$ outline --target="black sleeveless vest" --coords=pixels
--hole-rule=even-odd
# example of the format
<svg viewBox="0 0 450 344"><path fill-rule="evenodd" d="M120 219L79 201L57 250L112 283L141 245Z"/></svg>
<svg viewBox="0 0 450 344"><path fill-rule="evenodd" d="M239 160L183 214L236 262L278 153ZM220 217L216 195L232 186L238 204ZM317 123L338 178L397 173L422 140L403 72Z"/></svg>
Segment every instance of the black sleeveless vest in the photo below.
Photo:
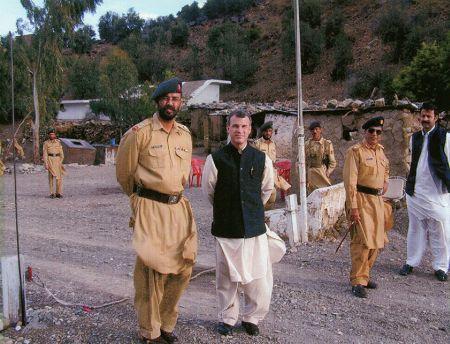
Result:
<svg viewBox="0 0 450 344"><path fill-rule="evenodd" d="M444 148L446 141L446 130L436 125L435 129L430 132L428 140L428 164L432 174L441 180L443 185L443 190L440 190L444 193L450 192L450 170L447 156L445 154ZM422 130L413 134L412 139L412 155L410 172L407 179L405 191L408 195L413 196L416 179L416 172L419 159L423 147L424 137Z"/></svg>
<svg viewBox="0 0 450 344"><path fill-rule="evenodd" d="M214 193L213 208L213 213L212 234L217 237L230 238L249 238L258 236L266 232L264 220L264 208L261 197L261 188L265 163L265 154L254 148L249 145L240 154L236 148L229 144L211 155L218 172L218 177Z"/></svg>

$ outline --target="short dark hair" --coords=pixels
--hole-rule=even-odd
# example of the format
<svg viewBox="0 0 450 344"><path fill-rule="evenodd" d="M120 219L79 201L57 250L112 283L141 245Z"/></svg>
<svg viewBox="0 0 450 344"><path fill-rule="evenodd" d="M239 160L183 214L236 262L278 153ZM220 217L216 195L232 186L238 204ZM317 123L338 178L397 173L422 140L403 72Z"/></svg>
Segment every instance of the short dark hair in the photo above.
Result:
<svg viewBox="0 0 450 344"><path fill-rule="evenodd" d="M424 102L422 105L421 110L430 111L435 111L436 113L436 108L434 104L430 102Z"/></svg>
<svg viewBox="0 0 450 344"><path fill-rule="evenodd" d="M239 118L248 118L250 122L250 124L252 123L252 119L250 115L245 112L241 110L234 110L228 115L227 120L227 126L229 126L231 121L231 119L234 115L235 116Z"/></svg>

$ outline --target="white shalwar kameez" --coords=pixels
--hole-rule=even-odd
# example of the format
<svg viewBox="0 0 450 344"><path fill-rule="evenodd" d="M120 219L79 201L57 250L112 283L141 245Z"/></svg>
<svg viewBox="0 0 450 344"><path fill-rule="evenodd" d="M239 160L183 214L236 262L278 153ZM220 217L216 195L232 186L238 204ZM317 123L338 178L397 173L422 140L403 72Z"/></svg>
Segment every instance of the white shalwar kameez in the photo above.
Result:
<svg viewBox="0 0 450 344"><path fill-rule="evenodd" d="M409 224L407 240L407 264L413 267L417 267L420 263L428 242L430 246L433 257L433 268L435 271L440 270L447 272L449 267L450 251L450 193L443 193L443 188L442 181L432 174L428 161L428 150L429 134L435 127L424 135L424 140L422 149L418 163L416 173L416 179L414 191L414 196L406 195L409 219ZM450 134L447 133L444 151L450 164Z"/></svg>
<svg viewBox="0 0 450 344"><path fill-rule="evenodd" d="M239 314L239 285L244 293L244 303L242 320L256 324L263 319L269 310L273 285L272 265L270 261L267 234L265 233L256 237L237 239L216 237L216 289L218 300L219 320L232 326L236 324ZM214 196L218 172L211 155L206 158L202 179L202 190L212 205ZM261 198L264 205L269 198L274 187L274 177L271 159L266 156L261 190L262 190Z"/></svg>

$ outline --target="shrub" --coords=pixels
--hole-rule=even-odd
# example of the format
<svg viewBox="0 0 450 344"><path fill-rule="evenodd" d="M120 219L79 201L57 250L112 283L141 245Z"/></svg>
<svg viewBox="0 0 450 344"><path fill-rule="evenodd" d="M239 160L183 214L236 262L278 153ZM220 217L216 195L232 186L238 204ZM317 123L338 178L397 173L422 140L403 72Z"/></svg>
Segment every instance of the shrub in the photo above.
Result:
<svg viewBox="0 0 450 344"><path fill-rule="evenodd" d="M228 15L239 14L244 10L250 7L254 4L254 0L207 0L202 9L205 14L209 19L213 19L221 17Z"/></svg>
<svg viewBox="0 0 450 344"><path fill-rule="evenodd" d="M75 60L68 72L68 80L69 84L68 87L73 96L77 99L93 99L99 97L99 87L100 73L98 63L97 61L93 60L86 56L81 56Z"/></svg>
<svg viewBox="0 0 450 344"><path fill-rule="evenodd" d="M188 71L192 79L201 79L203 71L202 64L200 63L199 52L199 48L196 46L192 46L190 52L188 56L183 62L183 64L184 68Z"/></svg>
<svg viewBox="0 0 450 344"><path fill-rule="evenodd" d="M108 42L115 44L124 39L133 33L140 33L144 25L144 20L140 18L138 13L136 13L131 7L128 12L119 17L117 13L109 11L104 15L100 17L98 26L100 38Z"/></svg>
<svg viewBox="0 0 450 344"><path fill-rule="evenodd" d="M335 48L334 55L335 65L333 70L331 74L333 81L342 80L346 79L347 75L347 66L353 62L352 43L347 36L343 33L342 33L336 37L335 44Z"/></svg>
<svg viewBox="0 0 450 344"><path fill-rule="evenodd" d="M394 90L393 92L392 82L394 77L394 73L391 69L384 66L375 66L370 69L365 69L358 71L350 82L349 89L349 93L351 97L360 98L369 98L372 92L375 87L379 89L384 97L389 101L393 100Z"/></svg>
<svg viewBox="0 0 450 344"><path fill-rule="evenodd" d="M160 17L147 21L144 26L142 31L142 35L144 39L149 46L155 45L166 45L170 43L170 37L169 33L172 27L174 22L176 21L173 15L168 15L170 16Z"/></svg>
<svg viewBox="0 0 450 344"><path fill-rule="evenodd" d="M180 20L179 19L171 29L171 44L174 45L181 47L185 47L187 44L189 36L189 31L188 27L184 21Z"/></svg>
<svg viewBox="0 0 450 344"><path fill-rule="evenodd" d="M177 13L178 18L180 18L186 22L188 22L186 23L194 22L199 18L201 17L202 13L201 9L199 8L198 3L199 2L195 1L190 5L186 5L182 7L181 11Z"/></svg>
<svg viewBox="0 0 450 344"><path fill-rule="evenodd" d="M329 19L326 21L324 31L326 48L330 48L334 46L335 42L337 36L343 32L344 17L341 10L334 10Z"/></svg>
<svg viewBox="0 0 450 344"><path fill-rule="evenodd" d="M157 45L152 48L148 49L147 53L139 58L136 63L138 69L139 75L140 80L146 80L154 82L162 81L165 77L166 71L170 69L170 64L164 54L164 47Z"/></svg>
<svg viewBox="0 0 450 344"><path fill-rule="evenodd" d="M299 5L300 9L300 20L304 22L309 24L313 29L321 26L322 5L321 0L302 0Z"/></svg>
<svg viewBox="0 0 450 344"><path fill-rule="evenodd" d="M90 52L92 48L96 34L92 27L88 25L82 27L75 31L71 39L70 46L73 51L78 54L84 54Z"/></svg>

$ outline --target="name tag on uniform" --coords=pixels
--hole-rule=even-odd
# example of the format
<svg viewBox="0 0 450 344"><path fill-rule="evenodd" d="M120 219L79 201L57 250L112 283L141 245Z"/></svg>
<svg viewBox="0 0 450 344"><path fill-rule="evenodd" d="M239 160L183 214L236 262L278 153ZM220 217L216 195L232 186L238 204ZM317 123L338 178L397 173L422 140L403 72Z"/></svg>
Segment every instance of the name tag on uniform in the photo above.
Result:
<svg viewBox="0 0 450 344"><path fill-rule="evenodd" d="M158 145L153 145L149 147L153 149L161 148L164 146L161 144Z"/></svg>

